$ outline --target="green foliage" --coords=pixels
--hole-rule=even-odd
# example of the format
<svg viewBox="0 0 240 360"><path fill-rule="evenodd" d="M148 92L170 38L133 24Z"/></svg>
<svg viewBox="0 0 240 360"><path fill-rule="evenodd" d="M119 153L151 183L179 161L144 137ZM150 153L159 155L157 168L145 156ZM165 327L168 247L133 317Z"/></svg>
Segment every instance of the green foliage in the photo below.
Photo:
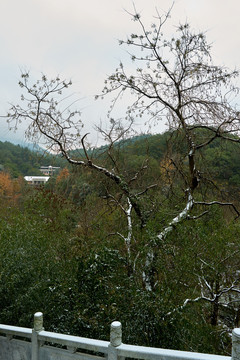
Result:
<svg viewBox="0 0 240 360"><path fill-rule="evenodd" d="M69 250L67 234L69 235L70 228L69 217L66 204L62 208L62 203L55 197L54 199L46 198L44 193L36 192L29 195L25 203L25 210L21 212L10 207L6 215L2 210L0 221L0 240L1 244L0 249L0 292L1 296L0 315L3 322L8 323L25 326L29 326L31 322L33 313L38 309L45 309L46 304L44 292L52 286L59 283L63 286L66 278L66 270L69 275L67 250ZM46 316L52 315L46 311Z"/></svg>
<svg viewBox="0 0 240 360"><path fill-rule="evenodd" d="M32 175L41 175L39 168L44 165L54 164L56 166L62 166L65 162L61 159L55 156L46 153L46 154L30 150L31 149L21 147L20 145L14 145L9 142L0 142L0 163L5 171L9 171L12 176L14 177Z"/></svg>
<svg viewBox="0 0 240 360"><path fill-rule="evenodd" d="M206 161L210 164L212 170L219 182L223 187L230 189L234 187L239 191L240 177L240 168L238 160L240 153L238 144L234 143L229 144L225 142L225 143L216 142L214 145L205 150Z"/></svg>
<svg viewBox="0 0 240 360"><path fill-rule="evenodd" d="M236 277L239 265L238 254L239 224L233 223L230 211L221 212L215 208L206 216L194 221L188 220L178 226L162 241L156 240L156 233L160 233L185 205L181 187L183 180L175 175L173 166L165 154L167 150L174 157L181 155L181 140L179 134L172 147L171 140L176 136L172 133L146 137L113 150L113 155L126 179L130 181L139 170L138 176L130 185L136 193L155 183L157 187L149 190L141 199L148 215L146 225L142 228L137 216L132 212L132 234L129 254L125 240L128 234L126 217L118 202L126 209L125 200L117 187L99 174L94 176L91 170L79 168L70 169L62 178L52 177L45 187L36 189L25 187L14 209L10 203L0 212L0 316L3 323L26 326L31 326L33 312L43 311L46 330L104 339L108 340L110 323L115 320L122 321L124 342L142 345L214 353L228 353L230 339L226 330L235 327L239 303L232 303L227 309L219 305L218 326L212 325L213 305L208 301L189 302L187 306L181 308L186 299L195 299L203 292L210 297L207 289L202 287L199 277L203 277L216 288L218 283L223 287L229 287ZM214 169L215 183L221 186L222 172L238 176L235 145L230 150L220 147L216 141L198 160L204 155ZM153 247L155 256L153 274L155 284L154 291L146 291L143 282L143 274L146 264L146 257L150 247ZM229 185L226 177L224 181L226 189L236 190L233 180ZM110 159L101 154L101 159L106 166L113 165ZM211 194L206 184L200 189Z"/></svg>

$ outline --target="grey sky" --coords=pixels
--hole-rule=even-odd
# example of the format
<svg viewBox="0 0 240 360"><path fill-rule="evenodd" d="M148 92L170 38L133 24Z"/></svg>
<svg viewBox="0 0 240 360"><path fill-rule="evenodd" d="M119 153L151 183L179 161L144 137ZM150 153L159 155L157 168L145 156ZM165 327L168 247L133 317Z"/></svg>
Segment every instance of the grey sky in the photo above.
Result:
<svg viewBox="0 0 240 360"><path fill-rule="evenodd" d="M91 141L96 144L97 138L91 127L93 123L98 123L100 118L104 121L107 109L107 104L93 101L93 96L101 91L105 78L114 71L120 60L126 58L126 54L123 49L119 47L117 39L123 39L134 30L135 24L123 9L132 11L133 7L131 0L26 0L0 0L0 39L1 47L0 86L0 115L6 114L11 102L18 102L20 93L17 83L20 76L21 69L28 69L36 78L43 73L50 77L59 75L63 78L71 78L74 84L73 90L80 99L79 106L83 111L83 118L86 130L92 133ZM168 33L174 32L174 26L187 20L195 30L207 31L207 37L213 45L213 53L215 62L220 65L225 65L231 68L238 68L240 49L240 24L239 20L240 6L240 0L176 0L167 29ZM172 4L172 0L134 0L135 5L146 23L152 23L156 6L160 13L167 11ZM10 133L5 122L1 119L0 126L0 140L17 141L24 145L23 129L16 134Z"/></svg>

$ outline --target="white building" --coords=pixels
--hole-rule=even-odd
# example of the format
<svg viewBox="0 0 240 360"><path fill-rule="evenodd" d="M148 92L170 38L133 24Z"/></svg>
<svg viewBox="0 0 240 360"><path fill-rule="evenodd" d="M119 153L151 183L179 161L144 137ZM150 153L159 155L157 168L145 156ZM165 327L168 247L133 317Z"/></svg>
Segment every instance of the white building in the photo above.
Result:
<svg viewBox="0 0 240 360"><path fill-rule="evenodd" d="M24 179L29 183L27 184L34 185L43 185L48 181L50 177L48 176L25 176Z"/></svg>
<svg viewBox="0 0 240 360"><path fill-rule="evenodd" d="M41 165L40 170L43 174L44 175L48 176L52 176L54 173L60 169L60 167L54 167L50 165L51 166L42 166Z"/></svg>

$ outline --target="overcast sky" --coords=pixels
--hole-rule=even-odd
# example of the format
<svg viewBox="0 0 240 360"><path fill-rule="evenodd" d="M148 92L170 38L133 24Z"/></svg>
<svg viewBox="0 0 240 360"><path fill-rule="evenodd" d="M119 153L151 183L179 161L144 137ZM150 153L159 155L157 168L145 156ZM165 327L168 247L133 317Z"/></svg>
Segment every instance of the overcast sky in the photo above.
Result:
<svg viewBox="0 0 240 360"><path fill-rule="evenodd" d="M15 103L19 102L20 91L18 87L21 70L29 70L36 78L43 73L50 77L58 75L62 78L71 78L74 84L73 90L79 99L79 108L82 109L85 126L85 131L91 131L91 142L96 143L98 137L92 129L92 125L106 119L107 105L93 101L94 95L100 93L104 84L104 80L115 70L121 58L123 62L127 55L123 48L118 46L118 39L125 39L127 35L131 33L136 25L124 10L132 11L133 7L131 0L0 0L0 42L1 46L0 75L0 115L4 115L9 108L9 103ZM213 45L213 52L215 63L232 68L238 68L240 55L240 24L239 20L240 6L239 0L176 0L167 29L167 33L175 31L175 26L182 22L188 21L195 30L207 31L207 38ZM160 14L166 12L172 4L172 0L134 0L135 5L143 20L147 23L152 23L156 7ZM24 138L23 129L15 134L9 131L5 122L1 117L0 122L0 141L9 140L24 145Z"/></svg>

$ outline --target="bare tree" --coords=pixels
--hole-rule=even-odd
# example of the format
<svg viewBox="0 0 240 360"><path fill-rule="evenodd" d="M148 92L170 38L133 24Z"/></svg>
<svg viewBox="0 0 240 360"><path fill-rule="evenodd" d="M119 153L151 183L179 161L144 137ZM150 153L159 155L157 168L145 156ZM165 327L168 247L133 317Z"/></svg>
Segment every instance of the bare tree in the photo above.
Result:
<svg viewBox="0 0 240 360"><path fill-rule="evenodd" d="M135 12L132 16L134 21L138 22L141 29L141 34L133 34L125 41L119 43L127 45L132 49L130 54L133 61L136 65L135 72L129 74L122 63L110 77L103 91L105 95L112 92L117 92L116 99L120 98L120 94L128 92L135 96L135 102L126 110L129 118L145 116L157 122L164 120L168 122L169 130L175 131L181 135L182 143L181 158L176 165L180 170L185 182L186 206L168 225L165 229L158 234L157 239L161 241L177 223L188 217L192 209L203 205L210 206L215 204L232 206L239 217L239 213L232 203L217 201L195 201L194 194L200 187L201 181L204 177L199 164L199 153L218 138L238 143L240 138L233 136L239 134L239 124L240 114L236 107L236 96L239 90L232 82L238 75L238 71L230 71L226 68L213 65L210 53L211 48L208 44L204 34L192 32L188 24L181 25L177 28L176 35L169 40L164 39L163 29L170 13L163 17L157 16L158 24L152 24L150 31L146 29L139 14ZM194 216L200 216L206 214L205 210ZM180 164L187 161L188 165L183 168ZM201 129L206 131L199 136Z"/></svg>
<svg viewBox="0 0 240 360"><path fill-rule="evenodd" d="M146 268L151 267L154 261L156 246L181 222L190 218L198 218L204 216L211 205L230 206L238 218L240 214L233 203L207 197L201 187L205 176L201 168L200 153L211 144L220 139L239 144L239 123L240 115L235 103L239 89L234 86L234 79L238 76L238 72L214 65L210 53L211 48L206 41L205 34L192 32L188 24L181 25L177 28L175 36L168 40L164 37L163 32L169 13L163 17L157 14L157 24L153 24L148 31L136 10L131 16L140 26L140 34L133 34L125 41L119 42L132 48L130 55L136 67L134 72L129 73L123 62L107 80L101 96L106 96L110 93L116 93L111 110L117 101L121 100L121 95L130 93L134 100L125 112L130 125L123 127L120 122L111 118L109 132L99 129L109 142L107 153L111 162L111 171L106 167L98 165L88 154L85 144L86 134L81 134L80 112L61 108L61 100L55 99L72 83L62 81L58 78L48 81L44 75L41 81L29 86L29 74L23 74L19 85L28 93L22 97L25 106L13 105L8 115L9 121L16 123L28 118L30 124L26 133L28 137L37 141L42 135L50 146L57 150L73 165L85 167L102 174L113 182L123 195L125 200L124 209L129 236L123 236L128 252L130 251L129 239L132 235L132 223L130 218L134 212L143 226L147 223L149 214L140 198L156 185L150 184L140 191L134 189L133 183L144 170L144 166L129 179L118 169L118 165L112 151L115 145L134 124L134 118L144 117L150 122L167 121L169 131L177 136L181 141L180 157L171 161L183 182L182 197L185 204L163 228L161 224L147 246L149 250L147 255ZM71 157L70 149L82 144L85 155L84 160ZM152 290L153 282L144 270L143 277L147 289ZM112 136L118 130L117 136ZM177 138L173 136L172 141Z"/></svg>
<svg viewBox="0 0 240 360"><path fill-rule="evenodd" d="M86 167L103 174L106 177L110 179L120 188L122 192L130 202L141 222L145 223L145 216L139 202L138 194L137 196L129 185L134 179L127 180L123 175L118 173L117 166L111 151L116 141L122 138L128 130L123 128L120 123L112 119L110 129L108 132L100 130L109 143L107 154L115 168L112 171L102 166L97 165L89 156L85 144L85 139L87 134L81 135L82 123L80 117L80 111L71 111L69 106L61 110L62 95L62 91L72 85L71 81L63 81L58 78L49 81L46 76L42 76L42 79L30 85L29 74L25 72L19 82L20 87L26 91L26 95L22 95L21 100L25 103L25 107L18 105L12 105L8 117L8 122L12 124L15 129L23 120L28 121L28 127L26 131L26 137L36 143L40 143L40 139L47 145L48 149L61 154L71 165ZM82 146L86 158L79 160L71 156L71 150L75 149ZM141 171L141 168L139 172L134 175L136 180ZM148 191L147 187L144 192ZM117 134L115 139L114 134Z"/></svg>

